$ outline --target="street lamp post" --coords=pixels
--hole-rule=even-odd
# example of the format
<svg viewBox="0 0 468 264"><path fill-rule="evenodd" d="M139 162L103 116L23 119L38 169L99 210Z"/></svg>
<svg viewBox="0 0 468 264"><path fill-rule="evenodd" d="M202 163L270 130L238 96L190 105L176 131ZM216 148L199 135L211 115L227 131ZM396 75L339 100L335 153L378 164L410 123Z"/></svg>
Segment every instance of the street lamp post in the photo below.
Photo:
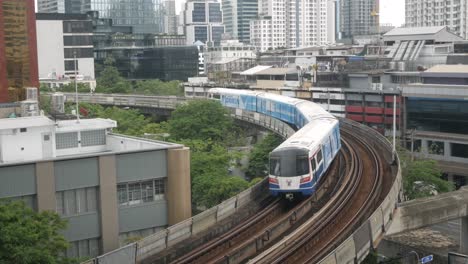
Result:
<svg viewBox="0 0 468 264"><path fill-rule="evenodd" d="M74 58L74 66L75 84L75 95L76 111L77 123L81 122L80 121L79 116L79 108L78 97L77 80L77 66L76 51L73 52Z"/></svg>

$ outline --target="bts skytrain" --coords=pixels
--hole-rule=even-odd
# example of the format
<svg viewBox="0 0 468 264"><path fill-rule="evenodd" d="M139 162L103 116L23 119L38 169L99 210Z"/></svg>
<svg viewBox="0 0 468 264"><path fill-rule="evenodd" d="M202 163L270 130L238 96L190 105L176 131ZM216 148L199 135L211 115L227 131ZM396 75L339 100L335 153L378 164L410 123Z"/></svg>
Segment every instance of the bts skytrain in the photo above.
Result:
<svg viewBox="0 0 468 264"><path fill-rule="evenodd" d="M318 105L308 101L269 93L219 88L209 89L209 97L220 101L222 105L247 111L261 113L282 120L299 130L270 153L269 164L269 191L274 196L283 196L288 199L292 199L298 196L311 196L315 191L319 181L325 173L341 148L339 125L338 120Z"/></svg>

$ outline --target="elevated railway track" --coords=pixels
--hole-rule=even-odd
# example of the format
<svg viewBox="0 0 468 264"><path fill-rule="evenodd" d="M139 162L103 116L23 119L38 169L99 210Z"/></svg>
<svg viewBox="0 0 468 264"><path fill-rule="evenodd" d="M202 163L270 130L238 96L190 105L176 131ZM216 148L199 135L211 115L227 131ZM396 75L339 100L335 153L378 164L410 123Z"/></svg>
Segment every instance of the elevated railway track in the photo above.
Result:
<svg viewBox="0 0 468 264"><path fill-rule="evenodd" d="M347 120L340 120L344 147L338 159L330 170L328 182L321 183L320 191L311 198L287 210L278 201L265 201L260 212L254 210L233 224L227 224L231 228L214 233L211 229L223 221L236 218L242 207L263 196L258 194L266 189L257 187L229 200L218 206L166 230L120 249L119 253L122 257L124 250L130 259L134 259L134 263L328 263L340 263L361 262L378 243L390 226L401 188L401 173L398 166L398 160L393 161L392 148L388 141L372 129ZM119 106L162 107L173 110L179 103L185 103L185 99L178 102L177 98L164 99L113 95L80 95L81 101L110 105L117 102ZM270 117L240 111L232 110L232 115L240 119L264 126L286 137L294 132L283 123ZM117 256L114 252L100 258ZM204 243L191 243L190 238Z"/></svg>

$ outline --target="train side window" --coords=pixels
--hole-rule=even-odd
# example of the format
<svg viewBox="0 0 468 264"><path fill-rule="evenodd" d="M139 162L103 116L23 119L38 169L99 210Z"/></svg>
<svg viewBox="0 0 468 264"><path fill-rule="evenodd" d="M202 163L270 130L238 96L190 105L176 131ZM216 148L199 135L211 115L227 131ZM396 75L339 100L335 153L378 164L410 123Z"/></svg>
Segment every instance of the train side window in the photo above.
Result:
<svg viewBox="0 0 468 264"><path fill-rule="evenodd" d="M315 158L314 158L310 160L311 167L314 173L316 170L316 163Z"/></svg>
<svg viewBox="0 0 468 264"><path fill-rule="evenodd" d="M318 163L319 165L322 160L322 150L320 149L317 153L316 157L317 161L317 165Z"/></svg>

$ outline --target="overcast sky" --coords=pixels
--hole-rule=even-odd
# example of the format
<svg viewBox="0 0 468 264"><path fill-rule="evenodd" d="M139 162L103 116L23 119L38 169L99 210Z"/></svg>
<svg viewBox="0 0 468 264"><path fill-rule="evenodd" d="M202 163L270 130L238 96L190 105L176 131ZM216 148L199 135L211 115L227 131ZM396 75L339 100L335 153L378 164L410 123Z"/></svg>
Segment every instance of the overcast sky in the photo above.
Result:
<svg viewBox="0 0 468 264"><path fill-rule="evenodd" d="M380 0L380 7L381 23L389 23L395 26L399 26L404 24L405 17L404 6L405 0ZM176 8L177 12L179 12L185 0L176 0Z"/></svg>

